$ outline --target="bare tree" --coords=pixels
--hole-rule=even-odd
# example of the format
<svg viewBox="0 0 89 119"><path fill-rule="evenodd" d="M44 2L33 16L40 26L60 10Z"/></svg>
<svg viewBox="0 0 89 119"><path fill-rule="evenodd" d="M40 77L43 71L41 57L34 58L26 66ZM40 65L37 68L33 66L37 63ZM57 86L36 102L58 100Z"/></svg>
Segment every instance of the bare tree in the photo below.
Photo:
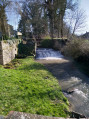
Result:
<svg viewBox="0 0 89 119"><path fill-rule="evenodd" d="M64 18L66 11L67 10L74 11L77 5L78 5L77 0L56 0L55 3L55 9L56 7L55 11L56 10L55 14L56 14L55 18L56 16L55 20L56 19L54 23L54 26L56 26L57 36L63 38L64 36ZM55 27L54 28L55 30Z"/></svg>
<svg viewBox="0 0 89 119"><path fill-rule="evenodd" d="M78 32L80 30L84 29L86 22L86 16L84 11L82 10L77 9L76 11L70 11L70 13L67 13L65 20L68 27L67 33L67 37L69 37L69 33L71 32L71 35L74 36L74 34Z"/></svg>
<svg viewBox="0 0 89 119"><path fill-rule="evenodd" d="M76 10L78 11L74 12L75 16L74 18L74 22L72 31L72 35L76 34L74 33L77 32L79 30L80 30L85 27L85 18L86 20L85 12L81 10Z"/></svg>

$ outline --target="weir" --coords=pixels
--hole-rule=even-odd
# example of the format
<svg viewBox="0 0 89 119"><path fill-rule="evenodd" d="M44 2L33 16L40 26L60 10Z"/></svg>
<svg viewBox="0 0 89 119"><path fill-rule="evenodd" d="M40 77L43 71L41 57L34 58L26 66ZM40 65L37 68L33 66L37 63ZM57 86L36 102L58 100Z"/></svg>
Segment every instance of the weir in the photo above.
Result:
<svg viewBox="0 0 89 119"><path fill-rule="evenodd" d="M54 60L52 59L56 60L61 59L63 58L63 54L62 56L61 53L58 51L56 51L52 49L42 48L38 48L36 51L36 59L41 59L50 60Z"/></svg>

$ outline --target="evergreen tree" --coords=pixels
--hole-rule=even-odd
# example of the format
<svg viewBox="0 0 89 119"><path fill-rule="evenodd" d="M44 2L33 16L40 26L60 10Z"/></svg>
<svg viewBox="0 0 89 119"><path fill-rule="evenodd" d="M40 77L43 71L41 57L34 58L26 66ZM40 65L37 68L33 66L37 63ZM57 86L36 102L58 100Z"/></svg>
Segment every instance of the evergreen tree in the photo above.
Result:
<svg viewBox="0 0 89 119"><path fill-rule="evenodd" d="M23 10L21 19L19 25L19 30L21 30L23 34L24 31L24 34L22 35L26 36L26 32L32 32L32 33L35 38L39 38L40 37L47 32L47 25L48 27L47 22L47 20L44 12L44 8L42 2L43 1L38 0L35 0L27 2L23 5Z"/></svg>

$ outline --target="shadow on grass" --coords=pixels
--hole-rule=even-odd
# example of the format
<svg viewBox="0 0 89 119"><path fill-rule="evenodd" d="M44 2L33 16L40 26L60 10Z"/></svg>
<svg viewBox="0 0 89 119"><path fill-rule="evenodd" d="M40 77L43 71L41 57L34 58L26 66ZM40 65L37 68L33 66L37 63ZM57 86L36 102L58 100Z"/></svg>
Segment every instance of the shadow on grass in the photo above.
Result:
<svg viewBox="0 0 89 119"><path fill-rule="evenodd" d="M24 66L19 69L22 70L26 70L24 71L35 70L47 70L44 66L40 64L40 66L38 62L38 64L34 63L33 64L27 65Z"/></svg>

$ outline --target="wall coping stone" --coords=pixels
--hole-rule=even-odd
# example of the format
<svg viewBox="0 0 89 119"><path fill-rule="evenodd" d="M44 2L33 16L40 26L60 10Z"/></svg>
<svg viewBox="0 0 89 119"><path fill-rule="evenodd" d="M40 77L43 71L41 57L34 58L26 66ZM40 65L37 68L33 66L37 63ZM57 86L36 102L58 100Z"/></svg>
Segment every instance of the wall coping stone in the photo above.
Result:
<svg viewBox="0 0 89 119"><path fill-rule="evenodd" d="M12 111L8 114L10 115L6 115L8 116L4 119L64 119L66 118L57 117L53 117L45 116L34 114L25 113L21 112Z"/></svg>

